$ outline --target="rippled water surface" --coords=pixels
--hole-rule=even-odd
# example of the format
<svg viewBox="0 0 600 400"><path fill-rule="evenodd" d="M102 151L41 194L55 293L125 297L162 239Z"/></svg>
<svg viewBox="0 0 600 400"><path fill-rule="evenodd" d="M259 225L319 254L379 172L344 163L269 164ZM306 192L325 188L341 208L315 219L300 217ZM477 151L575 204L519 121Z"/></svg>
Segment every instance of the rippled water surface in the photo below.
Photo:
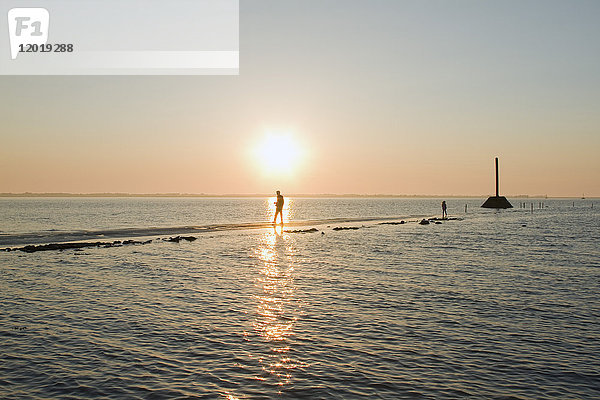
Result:
<svg viewBox="0 0 600 400"><path fill-rule="evenodd" d="M448 199L450 216L460 219L422 226L415 221L439 213L439 199L290 199L286 213L288 220L314 220L304 228L316 227L317 233L295 233L283 228L228 230L198 234L196 241L175 243L157 240L147 245L31 253L0 251L0 399L92 398L325 399L404 398L592 399L600 396L600 211L585 200L527 200L527 207L501 211L479 209L482 200ZM25 233L158 226L176 226L263 221L272 217L271 200L255 199L0 199L0 229L5 238ZM368 221L340 224L360 229L334 231L335 225L317 221L326 217L379 217L406 216L404 225Z"/></svg>

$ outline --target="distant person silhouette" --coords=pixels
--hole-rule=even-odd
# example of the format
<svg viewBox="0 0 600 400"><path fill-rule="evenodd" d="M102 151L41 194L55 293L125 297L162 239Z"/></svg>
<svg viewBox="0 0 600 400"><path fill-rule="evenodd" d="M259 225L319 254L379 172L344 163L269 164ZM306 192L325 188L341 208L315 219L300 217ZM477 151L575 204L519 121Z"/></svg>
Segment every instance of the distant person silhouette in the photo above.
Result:
<svg viewBox="0 0 600 400"><path fill-rule="evenodd" d="M442 201L441 205L442 209L442 219L448 218L447 217L447 206L445 201Z"/></svg>
<svg viewBox="0 0 600 400"><path fill-rule="evenodd" d="M280 191L276 191L277 197L277 201L273 203L276 205L276 210L274 219L273 224L275 224L277 219L278 214L280 215L281 219L281 223L283 226L283 217L282 212L284 203L284 199L283 195L280 194Z"/></svg>

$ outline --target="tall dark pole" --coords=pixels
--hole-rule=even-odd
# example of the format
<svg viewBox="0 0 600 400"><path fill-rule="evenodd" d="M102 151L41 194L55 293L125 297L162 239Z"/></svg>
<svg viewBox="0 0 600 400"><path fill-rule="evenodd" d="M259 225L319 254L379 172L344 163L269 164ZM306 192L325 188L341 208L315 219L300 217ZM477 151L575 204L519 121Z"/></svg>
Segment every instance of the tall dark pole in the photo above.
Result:
<svg viewBox="0 0 600 400"><path fill-rule="evenodd" d="M499 197L499 184L498 167L498 159L496 156L495 161L495 165L496 183L496 197Z"/></svg>
<svg viewBox="0 0 600 400"><path fill-rule="evenodd" d="M504 209L508 208L512 208L512 206L508 200L503 196L499 196L499 178L498 163L498 159L496 156L495 161L496 187L496 196L492 196L487 199L481 207L486 208Z"/></svg>

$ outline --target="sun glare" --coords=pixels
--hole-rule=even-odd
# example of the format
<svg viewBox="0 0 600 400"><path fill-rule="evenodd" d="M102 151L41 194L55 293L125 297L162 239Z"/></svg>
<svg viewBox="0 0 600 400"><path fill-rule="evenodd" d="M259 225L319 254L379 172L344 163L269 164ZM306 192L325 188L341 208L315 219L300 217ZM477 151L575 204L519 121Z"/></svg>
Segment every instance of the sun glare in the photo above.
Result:
<svg viewBox="0 0 600 400"><path fill-rule="evenodd" d="M273 174L283 173L288 174L292 173L297 167L302 156L302 148L290 133L282 134L276 134L268 133L257 145L254 152L257 160L266 173Z"/></svg>

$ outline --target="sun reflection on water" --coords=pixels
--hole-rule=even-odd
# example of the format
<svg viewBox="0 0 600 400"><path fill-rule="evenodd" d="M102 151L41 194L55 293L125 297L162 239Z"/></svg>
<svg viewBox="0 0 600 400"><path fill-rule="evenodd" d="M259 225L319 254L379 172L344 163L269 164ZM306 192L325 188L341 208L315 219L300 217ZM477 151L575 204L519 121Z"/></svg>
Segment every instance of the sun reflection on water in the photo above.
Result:
<svg viewBox="0 0 600 400"><path fill-rule="evenodd" d="M294 303L294 284L293 275L294 271L293 260L293 254L288 235L282 235L275 227L273 232L265 234L261 244L258 249L258 258L261 262L259 275L256 279L256 283L261 292L257 297L257 313L258 317L254 324L254 328L257 333L268 341L281 341L292 334L293 323L298 319L289 306Z"/></svg>
<svg viewBox="0 0 600 400"><path fill-rule="evenodd" d="M257 260L257 276L255 280L256 292L256 312L253 324L253 330L262 341L269 344L267 353L255 355L262 367L263 374L254 378L261 381L274 380L276 385L284 386L290 382L293 369L305 367L306 365L294 359L290 354L292 348L291 339L294 335L294 328L301 312L302 305L296 293L297 289L294 280L296 251L294 247L292 238L285 232L281 226L276 226L271 230L265 232L260 238L259 244L255 250L255 256ZM291 209L291 202L287 202L284 212L284 221L289 219L292 214ZM271 211L274 216L274 205Z"/></svg>

